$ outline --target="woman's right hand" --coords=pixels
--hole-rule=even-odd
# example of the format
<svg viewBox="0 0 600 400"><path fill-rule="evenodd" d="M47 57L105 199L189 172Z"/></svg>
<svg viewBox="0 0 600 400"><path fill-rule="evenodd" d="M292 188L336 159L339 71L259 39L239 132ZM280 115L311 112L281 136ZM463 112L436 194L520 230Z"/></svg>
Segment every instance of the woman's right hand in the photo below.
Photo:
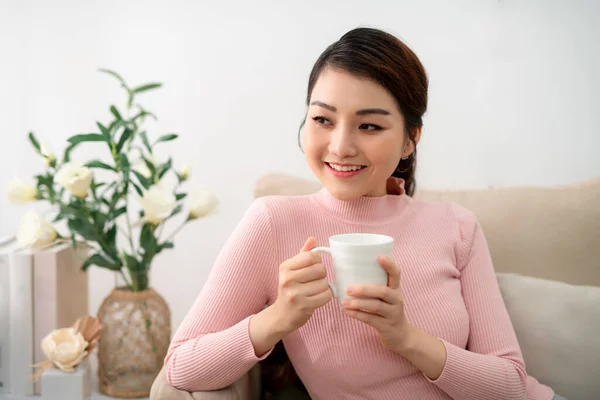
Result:
<svg viewBox="0 0 600 400"><path fill-rule="evenodd" d="M325 305L332 299L332 293L328 285L326 269L319 254L310 252L310 250L316 247L316 239L310 236L304 245L299 254L283 262L279 269L278 296L275 303L286 326L286 331L292 332L305 324L316 309Z"/></svg>

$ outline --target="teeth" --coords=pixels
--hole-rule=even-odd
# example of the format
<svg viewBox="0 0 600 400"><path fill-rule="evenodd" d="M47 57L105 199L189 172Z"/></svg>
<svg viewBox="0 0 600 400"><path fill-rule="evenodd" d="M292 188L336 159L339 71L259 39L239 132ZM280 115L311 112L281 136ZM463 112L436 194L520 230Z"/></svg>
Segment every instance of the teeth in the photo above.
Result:
<svg viewBox="0 0 600 400"><path fill-rule="evenodd" d="M356 171L363 168L362 166L342 166L334 164L329 163L330 166L334 169L338 171L346 172L351 171Z"/></svg>

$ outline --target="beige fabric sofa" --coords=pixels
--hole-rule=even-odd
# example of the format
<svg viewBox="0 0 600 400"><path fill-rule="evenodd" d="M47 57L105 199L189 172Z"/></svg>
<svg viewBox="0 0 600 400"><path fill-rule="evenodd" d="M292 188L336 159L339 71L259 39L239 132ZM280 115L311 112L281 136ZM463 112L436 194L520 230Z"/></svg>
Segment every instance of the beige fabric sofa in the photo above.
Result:
<svg viewBox="0 0 600 400"><path fill-rule="evenodd" d="M501 290L523 352L528 373L570 400L585 400L600 399L600 177L586 182L556 187L515 187L480 190L454 190L448 191L418 190L414 198L435 202L456 202L475 212L486 234ZM152 388L151 399L195 399L200 400L259 399L260 383L256 378L256 367L232 386L218 391L190 393L177 390L169 386L162 370ZM312 193L320 189L320 183L285 175L272 174L262 177L257 183L254 196L279 195L299 195Z"/></svg>

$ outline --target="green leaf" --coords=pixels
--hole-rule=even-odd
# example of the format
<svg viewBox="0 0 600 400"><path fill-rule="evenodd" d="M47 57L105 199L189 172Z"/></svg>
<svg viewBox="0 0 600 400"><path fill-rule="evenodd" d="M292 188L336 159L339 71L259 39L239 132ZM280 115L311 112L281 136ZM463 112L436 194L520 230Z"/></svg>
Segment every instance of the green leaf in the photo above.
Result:
<svg viewBox="0 0 600 400"><path fill-rule="evenodd" d="M142 228L140 235L140 244L144 247L142 248L146 249L151 245L157 244L156 243L156 239L154 236L154 229L155 229L153 225L149 223L145 223Z"/></svg>
<svg viewBox="0 0 600 400"><path fill-rule="evenodd" d="M110 110L110 112L114 115L117 120L123 120L123 119L117 108L113 105L111 105Z"/></svg>
<svg viewBox="0 0 600 400"><path fill-rule="evenodd" d="M109 206L109 214L112 213L112 212L121 198L121 194L120 191L117 191L113 192L111 200Z"/></svg>
<svg viewBox="0 0 600 400"><path fill-rule="evenodd" d="M107 231L106 236L106 240L109 245L112 245L116 243L117 225L116 223Z"/></svg>
<svg viewBox="0 0 600 400"><path fill-rule="evenodd" d="M114 77L119 80L124 87L128 87L127 86L124 79L118 74L115 72L111 70L105 69L99 69L100 72L103 72L113 76Z"/></svg>
<svg viewBox="0 0 600 400"><path fill-rule="evenodd" d="M53 220L52 223L55 223L60 221L67 217L65 214L59 212Z"/></svg>
<svg viewBox="0 0 600 400"><path fill-rule="evenodd" d="M88 134L80 134L73 136L68 139L68 142L72 144L77 144L83 142L105 142L107 141L105 137L101 134L92 133Z"/></svg>
<svg viewBox="0 0 600 400"><path fill-rule="evenodd" d="M158 88L159 88L163 85L160 83L151 83L149 84L143 85L136 88L134 88L132 92L137 94L142 92Z"/></svg>
<svg viewBox="0 0 600 400"><path fill-rule="evenodd" d="M154 177L156 174L156 169L153 163L147 159L148 158L143 157L143 160L149 170L151 174L151 177Z"/></svg>
<svg viewBox="0 0 600 400"><path fill-rule="evenodd" d="M132 136L133 132L133 131L127 128L125 128L122 134L116 147L117 152L119 153L128 139Z"/></svg>
<svg viewBox="0 0 600 400"><path fill-rule="evenodd" d="M92 210L90 213L91 217L94 222L95 230L97 232L103 232L106 223L107 217L108 216L104 214L99 210Z"/></svg>
<svg viewBox="0 0 600 400"><path fill-rule="evenodd" d="M108 128L110 135L117 132L122 126L127 126L127 121L123 120L115 120L110 124Z"/></svg>
<svg viewBox="0 0 600 400"><path fill-rule="evenodd" d="M79 219L87 220L87 215L85 211L79 208L74 204L68 205L61 204L60 207L60 213L61 213L67 216Z"/></svg>
<svg viewBox="0 0 600 400"><path fill-rule="evenodd" d="M72 143L74 144L71 144L65 149L63 157L63 162L65 163L70 162L70 153L77 145L77 143Z"/></svg>
<svg viewBox="0 0 600 400"><path fill-rule="evenodd" d="M112 219L116 219L123 214L127 212L127 208L128 207L124 206L118 209L113 212Z"/></svg>
<svg viewBox="0 0 600 400"><path fill-rule="evenodd" d="M149 152L150 153L152 154L152 148L149 142L147 135L145 131L144 131L140 133L140 137L141 137L143 143Z"/></svg>
<svg viewBox="0 0 600 400"><path fill-rule="evenodd" d="M174 243L172 242L165 242L159 245L157 250L157 254L163 250L164 249L170 249L174 248Z"/></svg>
<svg viewBox="0 0 600 400"><path fill-rule="evenodd" d="M127 108L130 110L133 104L134 98L134 92L130 90L128 90L128 95Z"/></svg>
<svg viewBox="0 0 600 400"><path fill-rule="evenodd" d="M142 186L143 187L147 190L149 189L151 182L145 177L137 171L133 170L132 172L133 172Z"/></svg>
<svg viewBox="0 0 600 400"><path fill-rule="evenodd" d="M41 187L45 187L43 186L50 188L52 187L54 183L54 179L53 175L39 175L35 176L37 183L38 188Z"/></svg>
<svg viewBox="0 0 600 400"><path fill-rule="evenodd" d="M92 168L99 168L115 171L117 170L113 167L106 164L102 162L97 160L93 160L85 164L87 167Z"/></svg>
<svg viewBox="0 0 600 400"><path fill-rule="evenodd" d="M134 123L139 119L141 118L143 121L143 118L147 116L151 116L154 120L158 120L157 119L156 115L150 112L146 111L142 109L139 113L132 118L132 122L134 122Z"/></svg>
<svg viewBox="0 0 600 400"><path fill-rule="evenodd" d="M180 205L177 205L170 215L167 218L167 219L171 218L176 215L180 213L183 209L183 204L178 204Z"/></svg>
<svg viewBox="0 0 600 400"><path fill-rule="evenodd" d="M87 240L98 241L99 237L98 238L98 233L95 228L93 224L86 219L70 219L68 223L69 229L77 233Z"/></svg>
<svg viewBox="0 0 600 400"><path fill-rule="evenodd" d="M41 153L41 148L39 143L35 137L36 136L32 133L34 132L29 132L28 136L31 143L38 153Z"/></svg>
<svg viewBox="0 0 600 400"><path fill-rule="evenodd" d="M143 269L143 264L139 262L139 260L132 256L128 254L125 254L125 261L127 266L130 271L139 271Z"/></svg>
<svg viewBox="0 0 600 400"><path fill-rule="evenodd" d="M140 235L140 244L144 251L143 257L143 261L146 265L150 265L151 261L157 252L158 246L157 240L154 234L155 227L151 223L146 223L142 228Z"/></svg>
<svg viewBox="0 0 600 400"><path fill-rule="evenodd" d="M136 183L132 182L132 184L134 187L134 188L140 197L143 197L143 192L142 190Z"/></svg>
<svg viewBox="0 0 600 400"><path fill-rule="evenodd" d="M108 260L98 253L93 255L86 260L82 266L82 270L86 270L92 265L98 265L96 266L107 268L111 270L116 271L120 270L121 264L119 260L115 261Z"/></svg>
<svg viewBox="0 0 600 400"><path fill-rule="evenodd" d="M169 160L165 163L160 166L159 167L157 172L158 174L158 179L160 180L172 166L172 160L170 157Z"/></svg>
<svg viewBox="0 0 600 400"><path fill-rule="evenodd" d="M119 162L121 170L127 182L128 180L129 182L129 174L131 169L131 165L130 164L126 153L120 153L119 156Z"/></svg>
<svg viewBox="0 0 600 400"><path fill-rule="evenodd" d="M156 140L155 144L160 142L164 142L171 141L179 137L178 136L177 134L167 134L161 136Z"/></svg>
<svg viewBox="0 0 600 400"><path fill-rule="evenodd" d="M110 132L111 131L99 122L96 122L96 123L102 134L105 137L106 141L110 141L111 137Z"/></svg>
<svg viewBox="0 0 600 400"><path fill-rule="evenodd" d="M118 259L118 253L116 245L117 226L116 222L106 233L105 238L106 236L106 241L110 251L111 255L116 259Z"/></svg>
<svg viewBox="0 0 600 400"><path fill-rule="evenodd" d="M176 194L176 200L178 201L183 199L188 195L185 193L179 193L181 194Z"/></svg>

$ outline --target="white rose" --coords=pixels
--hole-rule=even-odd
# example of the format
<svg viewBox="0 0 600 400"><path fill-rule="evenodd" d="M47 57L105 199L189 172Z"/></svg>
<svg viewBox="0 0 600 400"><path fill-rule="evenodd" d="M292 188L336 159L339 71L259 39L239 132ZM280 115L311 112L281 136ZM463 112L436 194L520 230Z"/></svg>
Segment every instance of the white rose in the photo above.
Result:
<svg viewBox="0 0 600 400"><path fill-rule="evenodd" d="M65 163L57 173L55 177L56 182L67 189L74 195L82 199L86 197L93 178L92 171L88 168L77 163Z"/></svg>
<svg viewBox="0 0 600 400"><path fill-rule="evenodd" d="M17 235L17 240L20 246L32 249L38 248L54 242L58 235L54 228L38 214L30 210L22 217Z"/></svg>
<svg viewBox="0 0 600 400"><path fill-rule="evenodd" d="M9 183L7 189L7 196L10 203L14 205L20 204L33 201L37 199L38 192L36 187L27 184L21 180L17 178L13 178Z"/></svg>
<svg viewBox="0 0 600 400"><path fill-rule="evenodd" d="M189 219L195 219L208 216L216 212L219 204L218 200L215 195L208 191L203 189L197 189L192 195L190 206Z"/></svg>
<svg viewBox="0 0 600 400"><path fill-rule="evenodd" d="M144 211L144 221L157 225L170 215L176 206L176 197L170 192L164 190L158 186L151 186L149 190L145 192L143 197L140 199L140 203Z"/></svg>
<svg viewBox="0 0 600 400"><path fill-rule="evenodd" d="M191 170L192 166L189 164L187 164L179 170L178 169L177 174L182 182L188 180L191 174Z"/></svg>
<svg viewBox="0 0 600 400"><path fill-rule="evenodd" d="M53 331L44 338L41 343L42 350L48 359L53 362L55 366L66 372L73 372L75 367L89 354L86 350L88 343L83 337L81 333L72 328L61 328Z"/></svg>

